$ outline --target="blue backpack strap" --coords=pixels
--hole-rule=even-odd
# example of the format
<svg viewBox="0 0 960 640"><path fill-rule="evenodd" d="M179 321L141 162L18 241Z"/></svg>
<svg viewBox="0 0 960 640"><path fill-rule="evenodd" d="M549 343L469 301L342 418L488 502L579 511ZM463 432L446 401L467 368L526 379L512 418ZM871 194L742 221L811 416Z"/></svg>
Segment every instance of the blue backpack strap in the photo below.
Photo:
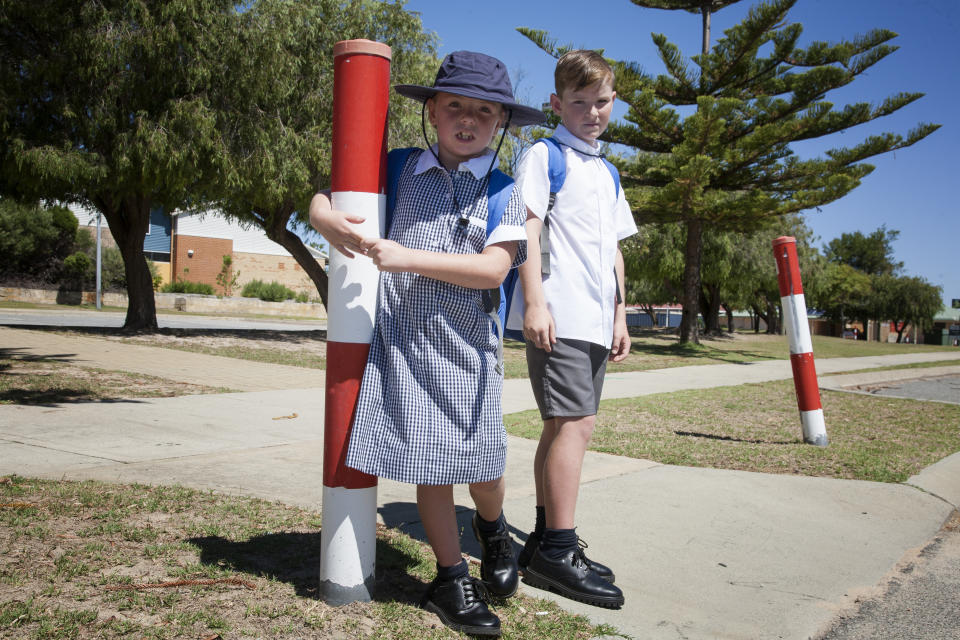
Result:
<svg viewBox="0 0 960 640"><path fill-rule="evenodd" d="M543 142L548 147L548 174L550 193L550 198L548 204L547 213L551 211L555 202L556 195L563 186L565 180L566 166L562 148L559 142L552 137L538 139L535 143Z"/></svg>
<svg viewBox="0 0 960 640"><path fill-rule="evenodd" d="M387 195L384 237L388 235L394 209L395 209L399 179L406 162L411 153L419 149L415 147L393 149L387 155Z"/></svg>
<svg viewBox="0 0 960 640"><path fill-rule="evenodd" d="M562 149L559 142L553 136L536 141L545 143L548 150L548 177L550 190L548 204L544 217L540 235L541 274L550 274L550 241L549 236L550 216L556 200L557 194L562 187L565 180L566 164Z"/></svg>
<svg viewBox="0 0 960 640"><path fill-rule="evenodd" d="M614 181L615 187L615 195L619 198L620 188L620 179L619 172L615 165L611 162L605 157L601 157L611 175Z"/></svg>

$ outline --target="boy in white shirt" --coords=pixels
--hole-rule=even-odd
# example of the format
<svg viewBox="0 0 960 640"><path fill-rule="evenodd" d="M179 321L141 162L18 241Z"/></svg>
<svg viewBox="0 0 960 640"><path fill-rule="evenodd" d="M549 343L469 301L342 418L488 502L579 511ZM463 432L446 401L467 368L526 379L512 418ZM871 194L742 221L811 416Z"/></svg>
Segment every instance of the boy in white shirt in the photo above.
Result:
<svg viewBox="0 0 960 640"><path fill-rule="evenodd" d="M506 327L522 330L526 343L529 374L544 424L534 463L537 504L537 522L518 560L528 583L592 605L617 608L625 601L610 569L587 558L575 531L574 518L583 458L594 427L607 361L619 362L627 356L630 346L623 300L625 266L617 243L637 231L628 204L603 160L597 140L608 125L615 96L613 70L596 51L570 51L559 60L555 72L556 94L551 95L551 108L563 121L554 134L566 162L566 176L548 216L549 268L544 270L541 258L541 234L550 199L547 144L535 144L521 160L517 181L528 209L527 231L528 259L519 269L519 281Z"/></svg>

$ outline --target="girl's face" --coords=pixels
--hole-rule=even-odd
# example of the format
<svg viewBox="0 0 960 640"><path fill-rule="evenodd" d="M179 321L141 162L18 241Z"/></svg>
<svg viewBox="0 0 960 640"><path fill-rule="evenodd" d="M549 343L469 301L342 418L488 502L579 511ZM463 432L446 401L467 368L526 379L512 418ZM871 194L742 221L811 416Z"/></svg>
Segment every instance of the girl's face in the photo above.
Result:
<svg viewBox="0 0 960 640"><path fill-rule="evenodd" d="M440 161L449 170L455 170L460 163L483 154L503 122L505 113L501 104L442 92L438 92L427 101L429 122L436 128Z"/></svg>

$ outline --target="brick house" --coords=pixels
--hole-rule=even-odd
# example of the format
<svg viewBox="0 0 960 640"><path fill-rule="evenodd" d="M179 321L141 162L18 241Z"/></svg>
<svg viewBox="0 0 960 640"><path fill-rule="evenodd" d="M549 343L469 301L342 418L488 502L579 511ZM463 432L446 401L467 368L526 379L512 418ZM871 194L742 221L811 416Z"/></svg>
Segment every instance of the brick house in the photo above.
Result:
<svg viewBox="0 0 960 640"><path fill-rule="evenodd" d="M223 267L223 256L231 255L233 273L237 274L237 284L232 294L237 296L245 284L256 279L266 282L279 282L294 291L315 299L318 294L313 282L293 257L280 245L267 238L263 230L256 227L244 228L231 219L212 211L199 214L183 213L174 216L171 267L174 278L211 284L218 293L224 293L215 280ZM325 265L327 255L309 246L307 248L318 262Z"/></svg>
<svg viewBox="0 0 960 640"><path fill-rule="evenodd" d="M216 279L222 268L224 255L231 256L233 273L238 274L233 295L238 295L246 283L256 279L266 282L280 282L295 292L305 294L311 299L318 297L315 285L294 258L280 245L268 239L263 231L257 227L245 228L216 212L165 214L159 206L151 211L150 225L144 240L144 255L155 263L164 284L176 279L209 284L219 293L224 293ZM85 227L95 236L97 212L76 205L70 205L81 227ZM101 228L103 246L116 246L104 221ZM327 254L308 246L310 252L319 263L326 265Z"/></svg>

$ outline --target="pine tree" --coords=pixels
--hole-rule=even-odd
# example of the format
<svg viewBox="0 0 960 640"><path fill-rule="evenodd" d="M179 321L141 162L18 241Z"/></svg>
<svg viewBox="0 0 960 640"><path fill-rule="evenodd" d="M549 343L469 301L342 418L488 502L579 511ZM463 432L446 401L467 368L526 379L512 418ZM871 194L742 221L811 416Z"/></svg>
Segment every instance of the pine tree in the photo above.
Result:
<svg viewBox="0 0 960 640"><path fill-rule="evenodd" d="M857 103L838 109L824 98L828 92L848 84L898 48L888 43L898 34L881 28L839 43L814 42L805 48L797 46L803 26L787 22L787 13L797 0L772 0L755 5L741 23L726 31L711 49L710 15L740 0L630 0L639 7L696 12L702 16L703 42L701 53L688 59L662 34L652 35L667 74L651 77L637 63L614 61L617 97L629 105L625 123L612 123L601 140L623 144L637 150L636 156L622 167L623 181L638 223L680 222L686 229L680 342L698 342L703 228L727 231L748 231L759 227L765 219L818 207L846 195L874 168L863 161L873 156L909 146L934 132L940 125L922 123L904 136L892 133L870 136L855 146L830 149L822 157L803 161L795 156L789 144L843 131L894 112L923 96L919 93L897 93L879 104ZM556 57L573 47L558 45L542 31L520 28L521 33ZM696 112L682 119L675 107L696 107Z"/></svg>

